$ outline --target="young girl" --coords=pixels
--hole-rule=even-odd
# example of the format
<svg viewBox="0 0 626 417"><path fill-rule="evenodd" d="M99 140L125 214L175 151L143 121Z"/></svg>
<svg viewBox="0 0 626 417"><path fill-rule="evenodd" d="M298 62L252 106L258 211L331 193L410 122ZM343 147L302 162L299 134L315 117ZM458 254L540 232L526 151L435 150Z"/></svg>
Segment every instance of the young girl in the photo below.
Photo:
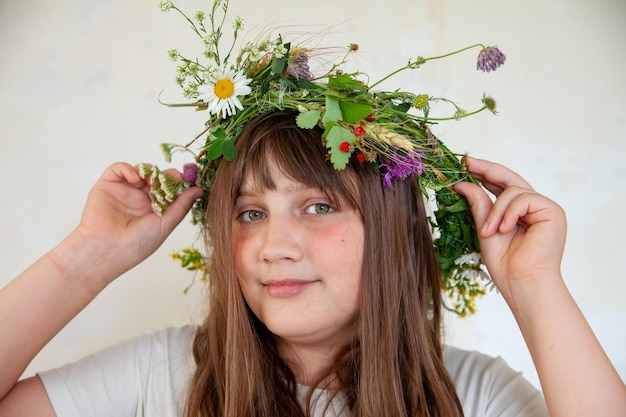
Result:
<svg viewBox="0 0 626 417"><path fill-rule="evenodd" d="M430 132L430 105L441 101L456 106L455 119L469 114L449 100L401 91L377 92L363 80L333 64L325 76L315 77L308 68L309 50L278 38L244 46L239 55L219 56L223 19L213 16L229 3L216 0L208 19L201 12L186 20L202 38L210 65L170 52L179 63L178 80L197 108L208 111L207 140L197 155L195 169L178 171L116 163L106 170L90 192L80 223L72 233L0 291L0 416L170 416L201 417L282 416L346 417L619 416L626 410L626 389L564 285L560 272L566 225L563 211L513 172L500 165L468 157L462 163ZM18 382L21 374L44 345L115 279L155 251L191 208L193 219L204 225L208 254L208 313L202 325L171 328L116 345L78 361ZM441 345L442 307L471 312L478 279L487 277L482 262L515 316L537 369L544 396L501 360ZM504 56L497 48L481 46L477 68L489 72L504 63ZM432 190L438 210L434 221L422 191ZM444 56L412 60L402 69L412 69ZM484 95L482 108L494 111L495 101ZM178 9L169 1L161 1L162 10ZM452 306L442 294L458 296ZM236 18L234 39L242 25ZM439 237L432 241L435 222Z"/></svg>
<svg viewBox="0 0 626 417"><path fill-rule="evenodd" d="M441 286L422 194L415 181L395 180L393 190L383 185L377 172L353 157L344 171L337 171L328 163L319 130L298 129L293 112L265 113L248 123L236 143L236 160L222 163L215 176L206 220L213 248L209 313L202 326L167 330L124 343L77 362L15 383L31 359L61 328L115 278L150 255L178 223L202 191L195 186L183 192L160 218L152 212L148 184L130 164L112 164L91 191L79 226L68 237L0 292L1 415L72 416L244 416L310 415L315 416L620 416L626 409L626 389L563 284L559 265L565 237L565 217L558 205L535 192L521 177L502 166L469 157L469 171L497 196L495 204L479 186L464 181L454 188L469 199L480 233L483 256L496 285L512 309L535 362L547 404L547 413L541 394L500 360L441 345Z"/></svg>

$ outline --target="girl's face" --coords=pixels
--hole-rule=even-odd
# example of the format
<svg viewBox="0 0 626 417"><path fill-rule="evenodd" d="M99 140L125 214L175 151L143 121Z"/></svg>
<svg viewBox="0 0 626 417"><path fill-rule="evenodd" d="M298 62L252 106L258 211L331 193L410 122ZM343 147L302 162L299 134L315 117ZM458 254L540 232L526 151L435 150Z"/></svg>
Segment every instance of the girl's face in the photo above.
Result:
<svg viewBox="0 0 626 417"><path fill-rule="evenodd" d="M364 226L360 215L339 195L338 205L332 204L324 191L287 178L274 163L269 170L276 186L274 190L258 190L249 176L241 187L241 195L236 199L233 226L233 247L235 270L246 301L253 312L279 340L281 346L295 349L321 347L331 350L348 342L352 336L360 301L364 239Z"/></svg>

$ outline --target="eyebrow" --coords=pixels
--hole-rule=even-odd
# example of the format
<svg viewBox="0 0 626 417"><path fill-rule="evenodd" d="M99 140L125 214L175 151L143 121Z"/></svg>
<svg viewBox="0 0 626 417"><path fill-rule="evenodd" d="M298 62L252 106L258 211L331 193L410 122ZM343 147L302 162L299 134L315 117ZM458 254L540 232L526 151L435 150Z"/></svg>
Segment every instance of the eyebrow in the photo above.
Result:
<svg viewBox="0 0 626 417"><path fill-rule="evenodd" d="M240 187L239 191L238 196L254 196L257 194L264 192L263 189L265 187L251 187L249 181L247 181ZM298 181L294 181L285 188L285 191L289 193L293 193L308 189L313 189L318 188Z"/></svg>

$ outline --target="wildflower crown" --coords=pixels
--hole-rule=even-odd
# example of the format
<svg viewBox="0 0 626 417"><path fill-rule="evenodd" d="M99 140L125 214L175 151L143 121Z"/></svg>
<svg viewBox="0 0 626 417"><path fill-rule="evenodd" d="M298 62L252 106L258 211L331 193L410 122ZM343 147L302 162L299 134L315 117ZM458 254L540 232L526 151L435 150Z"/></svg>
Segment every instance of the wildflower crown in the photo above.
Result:
<svg viewBox="0 0 626 417"><path fill-rule="evenodd" d="M330 162L336 170L343 170L351 157L372 165L379 173L383 185L393 189L395 180L415 180L434 206L430 219L433 229L433 244L441 270L447 307L462 316L474 312L476 296L484 294L489 279L482 261L474 222L467 201L449 188L458 181L475 181L468 172L460 155L449 150L432 132L430 126L443 120L463 118L485 110L495 113L495 100L483 94L481 107L469 113L450 99L403 91L376 91L375 87L402 71L416 69L428 62L479 47L477 69L486 72L493 71L504 63L506 56L497 48L476 44L445 55L427 58L419 56L377 82L367 84L365 73L345 73L343 69L349 55L357 52L358 44L349 44L342 59L317 75L310 70L309 61L318 50L284 41L280 35L245 44L236 56L232 54L244 21L237 16L233 21L233 41L224 57L220 46L229 0L215 0L209 13L198 11L191 18L170 1L161 1L158 6L164 11L175 10L183 16L204 44L203 61L188 58L176 50L169 50L169 57L178 63L176 80L189 102L180 104L165 104L173 107L188 106L209 112L205 128L194 140L184 145L168 143L161 145L167 160L177 151L192 152L195 162L184 166L182 180L164 176L156 166L141 165L140 174L151 177L153 210L160 215L179 193L193 184L201 186L206 193L192 208L192 222L202 227L206 205L214 173L222 158L231 161L235 158L234 143L247 122L262 113L277 110L297 110L296 122L302 130L320 126L324 132L322 138ZM173 255L187 269L201 272L204 279L208 276L207 261L196 248L187 248ZM447 103L455 110L448 118L429 117L431 106L437 103Z"/></svg>

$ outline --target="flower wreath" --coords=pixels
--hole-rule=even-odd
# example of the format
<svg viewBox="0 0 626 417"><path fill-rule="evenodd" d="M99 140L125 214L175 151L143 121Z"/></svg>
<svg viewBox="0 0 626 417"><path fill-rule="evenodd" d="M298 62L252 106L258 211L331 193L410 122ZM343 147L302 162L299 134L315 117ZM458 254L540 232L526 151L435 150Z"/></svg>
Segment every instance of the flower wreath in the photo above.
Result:
<svg viewBox="0 0 626 417"><path fill-rule="evenodd" d="M208 15L199 10L190 18L170 1L161 1L158 6L164 11L175 10L185 18L204 44L203 61L187 58L176 50L169 50L169 57L178 63L176 80L189 102L181 104L165 104L169 106L190 106L210 113L203 132L187 145L161 144L168 163L173 152L184 150L194 154L195 162L184 165L182 181L163 175L157 166L141 164L140 172L144 177L151 176L153 210L160 215L179 193L194 183L205 189L204 196L193 205L192 222L202 227L207 200L215 170L221 159L234 160L234 143L246 122L260 114L272 110L297 109L297 125L306 130L320 125L324 130L323 140L334 168L342 171L353 153L361 162L373 164L380 174L383 185L393 188L395 179L414 179L435 207L429 218L433 228L433 241L442 276L447 308L462 316L475 311L475 298L484 294L490 280L482 261L474 222L467 201L450 187L458 181L475 181L468 172L460 155L454 153L435 137L429 126L443 120L464 118L487 109L495 114L495 100L483 94L481 108L468 113L449 99L397 90L391 92L374 90L380 83L405 70L418 68L429 61L442 58L474 48L480 48L476 69L487 72L495 70L505 62L505 55L497 48L476 44L445 55L427 58L420 56L378 81L368 85L362 72L347 73L342 70L348 56L358 50L358 44L350 44L343 58L322 75L314 75L309 68L309 59L315 51L284 41L280 35L244 45L237 56L232 55L238 35L243 28L243 20L237 16L233 21L234 40L223 57L220 46L229 0L215 0ZM201 272L203 280L209 276L206 259L197 248L189 247L172 255L187 269ZM429 117L430 106L438 101L454 106L454 115L446 118ZM191 147L201 136L206 136L196 152Z"/></svg>

